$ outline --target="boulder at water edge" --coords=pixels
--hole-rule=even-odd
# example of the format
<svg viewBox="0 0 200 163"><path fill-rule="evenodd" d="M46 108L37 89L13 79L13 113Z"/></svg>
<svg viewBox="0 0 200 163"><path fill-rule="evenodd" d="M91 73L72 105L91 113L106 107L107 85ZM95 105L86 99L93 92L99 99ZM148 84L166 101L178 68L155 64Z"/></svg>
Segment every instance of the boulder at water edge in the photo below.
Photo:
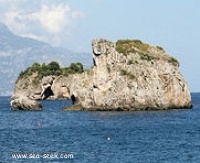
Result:
<svg viewBox="0 0 200 163"><path fill-rule="evenodd" d="M31 99L25 96L17 95L13 96L12 95L10 103L11 107L11 110L42 110L42 106L41 105L38 101L34 100Z"/></svg>

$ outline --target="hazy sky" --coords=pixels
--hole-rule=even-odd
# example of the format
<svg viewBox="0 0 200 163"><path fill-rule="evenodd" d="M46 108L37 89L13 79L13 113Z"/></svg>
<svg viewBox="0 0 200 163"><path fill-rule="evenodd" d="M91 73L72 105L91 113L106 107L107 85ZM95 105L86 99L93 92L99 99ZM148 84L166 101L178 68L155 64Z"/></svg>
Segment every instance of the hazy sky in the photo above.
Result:
<svg viewBox="0 0 200 163"><path fill-rule="evenodd" d="M177 58L180 62L180 68L184 77L189 84L190 90L194 92L200 91L199 63L200 59L200 0L0 0L0 21L4 23L13 31L17 34L45 41L53 45L65 47L73 51L82 52L91 52L91 40L97 38L105 38L114 41L118 39L139 39L150 44L162 46L167 52Z"/></svg>

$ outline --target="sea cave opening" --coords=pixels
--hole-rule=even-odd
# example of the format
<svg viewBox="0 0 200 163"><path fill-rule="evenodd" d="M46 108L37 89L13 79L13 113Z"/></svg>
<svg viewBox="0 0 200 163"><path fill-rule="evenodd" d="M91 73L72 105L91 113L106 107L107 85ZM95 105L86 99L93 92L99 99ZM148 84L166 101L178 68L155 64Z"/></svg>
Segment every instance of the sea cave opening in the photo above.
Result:
<svg viewBox="0 0 200 163"><path fill-rule="evenodd" d="M72 105L74 105L77 99L76 98L72 93L71 98Z"/></svg>

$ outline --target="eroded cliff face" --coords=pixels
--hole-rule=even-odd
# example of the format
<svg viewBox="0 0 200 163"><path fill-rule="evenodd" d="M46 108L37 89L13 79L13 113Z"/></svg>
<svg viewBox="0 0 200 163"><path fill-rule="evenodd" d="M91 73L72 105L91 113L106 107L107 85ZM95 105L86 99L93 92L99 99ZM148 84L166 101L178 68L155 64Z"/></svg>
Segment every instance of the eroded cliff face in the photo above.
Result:
<svg viewBox="0 0 200 163"><path fill-rule="evenodd" d="M35 77L31 76L25 79L21 79L16 82L14 95L20 93L34 99L47 98L51 98L55 99L60 98L72 98L74 102L75 106L65 109L70 110L70 109L91 110L143 110L179 108L191 108L191 98L188 86L179 71L179 63L172 57L165 53L165 51L160 47L154 47L137 40L122 40L115 43L102 39L92 41L94 66L92 68L81 74L70 75L66 77L61 76L55 77L50 76L45 78L38 82L34 81ZM48 89L47 93L43 93Z"/></svg>

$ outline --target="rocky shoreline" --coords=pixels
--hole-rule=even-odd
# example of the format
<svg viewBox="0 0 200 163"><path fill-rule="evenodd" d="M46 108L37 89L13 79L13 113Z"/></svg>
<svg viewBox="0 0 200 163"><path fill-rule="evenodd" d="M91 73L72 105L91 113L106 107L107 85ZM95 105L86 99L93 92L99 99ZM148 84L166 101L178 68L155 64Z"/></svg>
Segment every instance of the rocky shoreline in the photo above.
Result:
<svg viewBox="0 0 200 163"><path fill-rule="evenodd" d="M161 47L148 45L138 40L120 40L115 43L102 39L92 41L93 55L93 67L81 73L74 74L70 74L66 76L61 75L57 76L54 75L46 76L36 82L37 76L37 72L27 77L19 78L16 82L13 96L17 96L22 95L32 100L43 99L56 99L63 98L72 100L74 105L64 109L65 110L79 110L112 111L124 111L147 110L161 110L172 109L191 108L191 98L189 89L187 84L183 77L179 71L179 64L177 60L166 53ZM13 101L11 97L11 109Z"/></svg>

